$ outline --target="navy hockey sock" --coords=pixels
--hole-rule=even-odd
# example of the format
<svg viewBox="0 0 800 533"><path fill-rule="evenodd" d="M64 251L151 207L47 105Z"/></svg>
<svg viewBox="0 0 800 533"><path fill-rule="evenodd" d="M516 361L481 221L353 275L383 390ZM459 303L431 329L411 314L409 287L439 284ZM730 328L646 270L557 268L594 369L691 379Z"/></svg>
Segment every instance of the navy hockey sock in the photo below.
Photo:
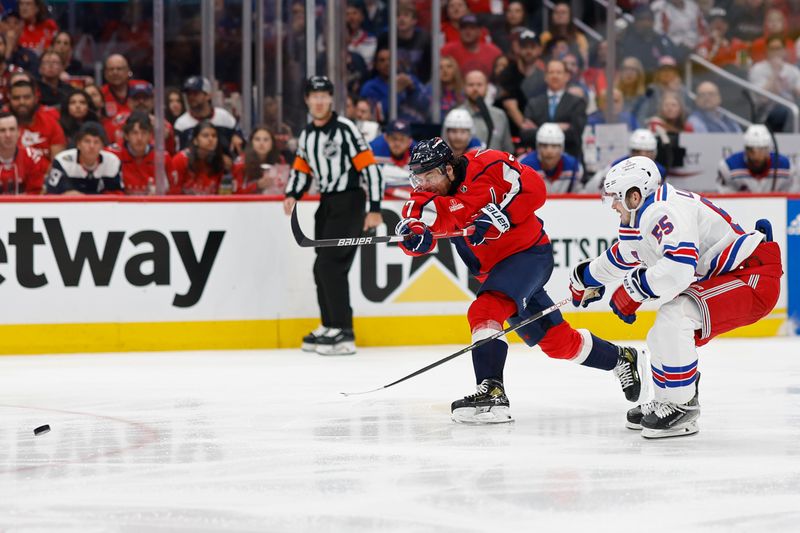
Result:
<svg viewBox="0 0 800 533"><path fill-rule="evenodd" d="M476 378L476 383L480 384L484 379L491 378L503 381L503 371L508 349L507 343L497 339L495 339L487 343L472 350L473 365Z"/></svg>
<svg viewBox="0 0 800 533"><path fill-rule="evenodd" d="M590 353L581 365L604 370L611 370L616 366L619 353L617 346L604 340L599 338L592 334L592 347Z"/></svg>

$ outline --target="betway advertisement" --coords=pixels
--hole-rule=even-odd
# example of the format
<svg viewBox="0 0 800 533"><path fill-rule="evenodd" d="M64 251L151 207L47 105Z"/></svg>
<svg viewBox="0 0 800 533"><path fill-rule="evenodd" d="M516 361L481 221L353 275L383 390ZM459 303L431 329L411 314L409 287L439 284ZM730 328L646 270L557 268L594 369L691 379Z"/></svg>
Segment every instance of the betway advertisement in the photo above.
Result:
<svg viewBox="0 0 800 533"><path fill-rule="evenodd" d="M281 203L268 201L239 201L233 198L219 201L157 202L128 201L3 203L0 218L0 308L0 338L18 335L15 350L52 332L46 325L62 325L59 336L82 324L81 336L112 325L96 335L126 337L118 349L136 349L139 336L156 335L149 329L125 329L125 325L202 324L191 331L159 329L161 339L173 341L177 331L195 339L194 347L205 346L199 335L215 347L264 347L295 346L303 329L316 325L318 310L312 268L315 255L313 248L300 248L294 240ZM407 336L388 334L402 327L424 327L432 317L461 331L466 328L464 317L478 287L450 244L443 240L431 255L409 258L395 245L361 246L350 274L350 291L357 332L364 344L408 343ZM539 213L552 240L556 268L546 288L554 301L568 297L568 272L580 261L603 252L614 241L619 218L596 199L551 199ZM722 198L715 201L748 229L764 215L772 219L776 239L786 252L787 202L784 198ZM317 203L300 202L298 212L302 230L313 237L313 218ZM386 225L378 233L393 232L403 202L385 202L383 214ZM586 310L564 309L600 317L611 316L605 299ZM787 305L786 278L777 308L785 314ZM452 337L437 337L434 330L425 342L455 342ZM157 340L140 349L159 349ZM117 349L108 338L102 349ZM648 304L642 311L655 309L658 304ZM176 340L170 346L185 346Z"/></svg>

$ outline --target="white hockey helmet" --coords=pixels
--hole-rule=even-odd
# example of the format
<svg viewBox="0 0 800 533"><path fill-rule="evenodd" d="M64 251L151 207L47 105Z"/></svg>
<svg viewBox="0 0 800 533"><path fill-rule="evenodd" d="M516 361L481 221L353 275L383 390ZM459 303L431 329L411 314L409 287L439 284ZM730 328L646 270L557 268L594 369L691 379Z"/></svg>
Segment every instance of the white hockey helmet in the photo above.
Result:
<svg viewBox="0 0 800 533"><path fill-rule="evenodd" d="M631 135L629 139L629 149L631 150L657 152L657 141L655 136L649 129L636 129Z"/></svg>
<svg viewBox="0 0 800 533"><path fill-rule="evenodd" d="M469 112L464 109L453 109L446 116L443 126L445 130L452 129L466 129L472 132L474 127L474 122Z"/></svg>
<svg viewBox="0 0 800 533"><path fill-rule="evenodd" d="M604 183L604 200L619 200L632 214L636 211L647 197L655 192L660 185L661 175L654 161L644 156L633 156L618 163L611 168L606 175ZM634 208L629 207L625 201L627 193L631 188L638 188L642 197L642 202Z"/></svg>
<svg viewBox="0 0 800 533"><path fill-rule="evenodd" d="M744 144L745 148L770 148L772 144L770 132L765 125L757 124L751 124L744 133Z"/></svg>
<svg viewBox="0 0 800 533"><path fill-rule="evenodd" d="M537 129L536 139L537 147L539 144L554 145L559 145L563 147L565 143L565 136L563 131L556 123L544 123Z"/></svg>

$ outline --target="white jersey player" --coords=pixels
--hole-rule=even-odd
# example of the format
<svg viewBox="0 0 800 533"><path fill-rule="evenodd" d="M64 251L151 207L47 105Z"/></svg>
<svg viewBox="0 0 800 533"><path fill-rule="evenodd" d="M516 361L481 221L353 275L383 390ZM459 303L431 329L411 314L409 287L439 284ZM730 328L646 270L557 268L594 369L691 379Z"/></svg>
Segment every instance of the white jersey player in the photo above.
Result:
<svg viewBox="0 0 800 533"><path fill-rule="evenodd" d="M779 192L792 192L800 190L800 183L796 170L787 156L771 152L772 142L769 130L763 125L755 124L748 127L744 135L744 151L737 152L719 162L718 169L717 187L718 192L727 193L747 192L752 193Z"/></svg>
<svg viewBox="0 0 800 533"><path fill-rule="evenodd" d="M770 313L778 299L781 270L780 249L771 239L771 229L767 220L757 222L758 231L745 231L723 210L697 194L677 189L668 184L659 185L660 175L652 160L638 155L613 166L604 180L604 195L620 215L619 241L597 258L580 263L571 274L572 297L586 305L600 297L583 297L583 291L595 287L601 294L604 286L621 279L623 284L613 293L610 304L614 313L628 324L636 320L636 311L643 302L657 299L662 302L654 325L647 335L655 394L654 401L628 412L628 427L642 430L642 436L650 438L686 435L698 432L699 405L697 395L699 375L696 347L704 344L717 335L756 321Z"/></svg>

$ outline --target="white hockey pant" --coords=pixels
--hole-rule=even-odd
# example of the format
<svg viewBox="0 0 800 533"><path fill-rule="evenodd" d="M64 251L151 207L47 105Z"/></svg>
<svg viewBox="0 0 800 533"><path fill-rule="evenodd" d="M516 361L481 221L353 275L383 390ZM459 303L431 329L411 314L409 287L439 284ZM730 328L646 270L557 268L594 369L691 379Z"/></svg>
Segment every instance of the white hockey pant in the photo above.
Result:
<svg viewBox="0 0 800 533"><path fill-rule="evenodd" d="M683 295L678 295L675 299L665 304L658 310L655 323L647 335L647 344L651 354L652 375L656 401L668 401L678 404L685 404L694 397L698 357L694 337L694 331L701 328L702 320L700 309L692 299Z"/></svg>

